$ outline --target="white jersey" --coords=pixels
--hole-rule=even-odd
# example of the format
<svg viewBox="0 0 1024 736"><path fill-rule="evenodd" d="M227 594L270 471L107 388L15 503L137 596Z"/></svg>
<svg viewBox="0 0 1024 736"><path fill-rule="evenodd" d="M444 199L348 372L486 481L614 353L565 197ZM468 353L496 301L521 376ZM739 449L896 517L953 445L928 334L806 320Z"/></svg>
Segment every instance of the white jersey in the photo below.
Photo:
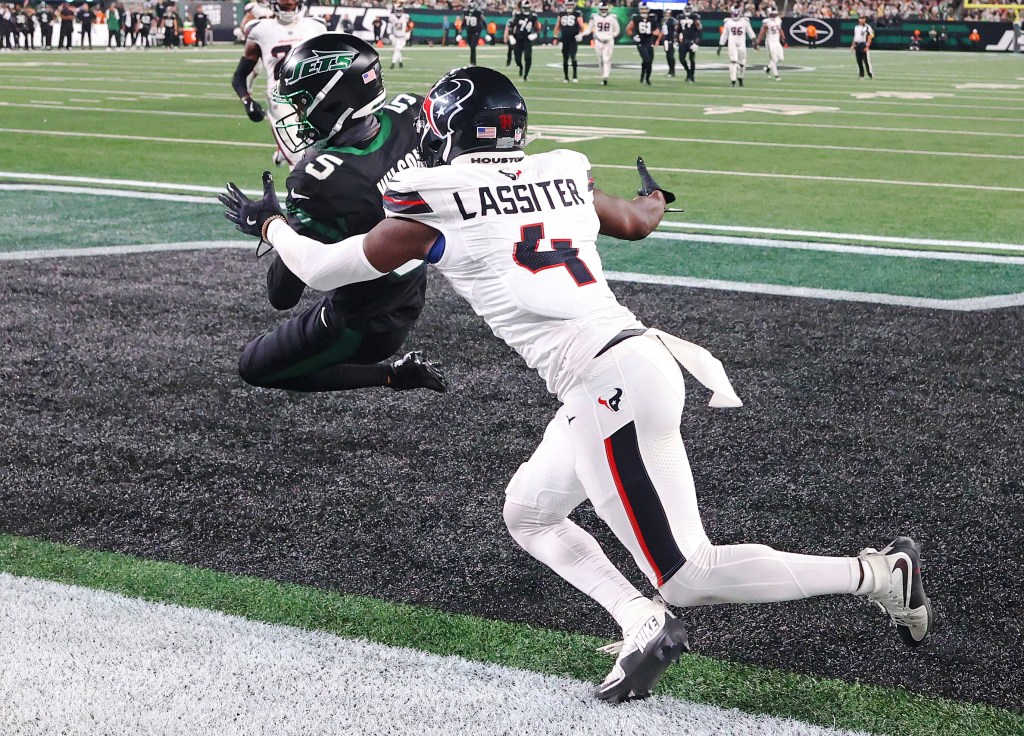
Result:
<svg viewBox="0 0 1024 736"><path fill-rule="evenodd" d="M409 15L404 12L400 14L392 14L389 18L390 35L395 39L406 39L410 36L408 26L410 19Z"/></svg>
<svg viewBox="0 0 1024 736"><path fill-rule="evenodd" d="M873 29L866 22L863 26L858 23L853 29L853 42L856 44L866 44L874 34Z"/></svg>
<svg viewBox="0 0 1024 736"><path fill-rule="evenodd" d="M756 37L752 29L749 18L742 16L738 18L728 18L724 20L723 31L719 43L720 46L727 45L731 47L746 47L746 38L755 39Z"/></svg>
<svg viewBox="0 0 1024 736"><path fill-rule="evenodd" d="M435 265L457 291L488 324L494 333L519 353L545 380L549 390L561 396L579 382L580 373L602 348L623 329L643 327L634 315L617 301L607 284L596 247L599 223L593 200L589 160L582 154L564 149L535 155L488 153L463 156L471 162L399 172L383 199L387 215L424 222L444 234L445 247ZM483 135L493 134L495 130L482 127ZM473 163L473 159L497 163Z"/></svg>
<svg viewBox="0 0 1024 736"><path fill-rule="evenodd" d="M620 28L617 18L613 15L602 16L598 14L591 17L589 26L595 41L604 42L613 41L620 33Z"/></svg>
<svg viewBox="0 0 1024 736"><path fill-rule="evenodd" d="M781 44L782 19L778 17L771 17L764 20L762 26L766 31L765 37L766 43L773 44Z"/></svg>
<svg viewBox="0 0 1024 736"><path fill-rule="evenodd" d="M321 20L310 17L303 17L291 24L285 25L274 19L262 19L249 29L247 40L259 46L262 62L267 73L268 94L272 92L278 81L275 73L277 64L286 56L293 46L326 32L326 27Z"/></svg>

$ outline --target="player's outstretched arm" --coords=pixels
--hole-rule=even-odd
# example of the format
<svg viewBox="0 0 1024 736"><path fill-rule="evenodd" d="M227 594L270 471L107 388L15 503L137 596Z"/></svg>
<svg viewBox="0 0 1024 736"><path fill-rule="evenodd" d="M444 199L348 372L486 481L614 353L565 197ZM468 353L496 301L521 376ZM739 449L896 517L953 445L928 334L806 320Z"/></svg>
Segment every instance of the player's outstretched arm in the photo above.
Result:
<svg viewBox="0 0 1024 736"><path fill-rule="evenodd" d="M666 203L664 196L660 190L655 190L651 195L635 197L632 201L611 196L595 188L594 193L594 203L600 222L600 233L624 240L641 240L655 230L662 219Z"/></svg>
<svg viewBox="0 0 1024 736"><path fill-rule="evenodd" d="M254 122L261 122L265 116L263 109L252 97L247 87L247 78L255 68L260 58L259 46L251 41L247 41L241 58L232 78L232 87L242 102L248 116Z"/></svg>

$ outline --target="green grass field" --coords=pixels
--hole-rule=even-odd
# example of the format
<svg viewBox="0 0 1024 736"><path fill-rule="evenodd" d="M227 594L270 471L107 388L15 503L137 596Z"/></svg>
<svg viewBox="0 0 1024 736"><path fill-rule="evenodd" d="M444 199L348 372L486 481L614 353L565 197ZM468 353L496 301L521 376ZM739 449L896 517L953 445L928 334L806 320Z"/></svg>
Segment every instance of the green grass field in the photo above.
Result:
<svg viewBox="0 0 1024 736"><path fill-rule="evenodd" d="M640 244L601 243L605 266L624 280L961 310L1020 305L1024 290L1024 148L1024 61L1009 55L876 52L874 80L858 80L850 51L789 49L781 82L768 79L762 69L765 53L753 54L745 88L730 88L723 60L706 47L698 55L697 85L669 78L659 51L653 87L638 86L639 58L632 46L617 47L611 86L602 88L590 49L580 49L580 84L563 84L559 51L538 49L529 81L521 86L530 109L531 153L569 146L590 156L599 188L624 197L636 190L635 157L643 156L661 184L677 193L685 213L670 215L655 236ZM3 54L0 63L0 202L13 225L0 232L0 272L29 251L179 244L196 247L240 240L212 198L227 180L254 191L274 149L268 126L249 123L229 84L241 47L222 46L206 50ZM0 536L0 572L66 582L153 600L222 611L252 618L588 680L599 679L608 663L591 652L595 638L337 594L310 586L296 586L45 543L16 536ZM1024 734L1024 716L1017 710L875 686L695 657L670 672L661 690L672 697L880 734ZM466 50L410 48L404 70L384 70L388 92L424 93L438 76L466 61ZM482 50L479 62L505 71L503 47ZM19 293L60 282L66 267L56 265L40 286L18 282ZM167 288L187 284L187 276L160 275ZM220 328L203 324L198 332L215 336ZM82 291L107 293L90 280ZM0 506L0 534L10 531ZM43 536L64 541L63 529ZM286 171L276 170L280 192ZM239 411L231 397L224 411Z"/></svg>

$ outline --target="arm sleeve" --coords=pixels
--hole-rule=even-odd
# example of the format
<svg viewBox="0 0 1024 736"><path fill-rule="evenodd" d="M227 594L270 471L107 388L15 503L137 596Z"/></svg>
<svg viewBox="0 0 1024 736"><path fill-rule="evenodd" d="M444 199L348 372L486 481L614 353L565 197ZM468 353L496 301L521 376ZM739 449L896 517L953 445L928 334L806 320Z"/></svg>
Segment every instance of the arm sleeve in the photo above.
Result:
<svg viewBox="0 0 1024 736"><path fill-rule="evenodd" d="M284 263L292 272L313 289L327 291L350 284L377 279L385 275L374 268L366 258L363 248L364 235L356 235L334 244L327 244L299 235L284 220L274 220L267 229L267 237Z"/></svg>
<svg viewBox="0 0 1024 736"><path fill-rule="evenodd" d="M240 60L232 78L232 86L237 95L241 99L249 95L247 84L247 76L254 70L257 62L244 56Z"/></svg>

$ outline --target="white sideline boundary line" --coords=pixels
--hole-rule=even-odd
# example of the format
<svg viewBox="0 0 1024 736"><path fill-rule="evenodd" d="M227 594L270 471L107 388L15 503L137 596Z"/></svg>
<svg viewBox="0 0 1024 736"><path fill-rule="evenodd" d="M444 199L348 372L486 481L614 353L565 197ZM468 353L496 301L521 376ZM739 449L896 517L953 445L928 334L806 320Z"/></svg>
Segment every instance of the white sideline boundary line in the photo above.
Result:
<svg viewBox="0 0 1024 736"><path fill-rule="evenodd" d="M983 254L888 248L827 243L717 235L706 235L698 233L676 233L657 230L648 239L668 241L678 241L795 250L823 252L844 254L945 261L984 263L993 263L1003 265L1024 265L1024 257Z"/></svg>
<svg viewBox="0 0 1024 736"><path fill-rule="evenodd" d="M722 291L728 291L838 301L854 302L951 311L975 311L1024 306L1024 293L948 300L849 291L695 278L609 271L604 275L611 281L677 286ZM51 258L142 254L171 251L230 249L254 249L253 241L194 241L179 243L162 243L139 245L95 247L90 248L19 251L0 253L0 261L41 260Z"/></svg>
<svg viewBox="0 0 1024 736"><path fill-rule="evenodd" d="M759 227L719 225L703 223L663 221L661 227L707 230L726 232L823 238L841 240L944 247L957 247L962 248L1024 250L1024 244L1011 244L977 241L952 240L859 234Z"/></svg>

